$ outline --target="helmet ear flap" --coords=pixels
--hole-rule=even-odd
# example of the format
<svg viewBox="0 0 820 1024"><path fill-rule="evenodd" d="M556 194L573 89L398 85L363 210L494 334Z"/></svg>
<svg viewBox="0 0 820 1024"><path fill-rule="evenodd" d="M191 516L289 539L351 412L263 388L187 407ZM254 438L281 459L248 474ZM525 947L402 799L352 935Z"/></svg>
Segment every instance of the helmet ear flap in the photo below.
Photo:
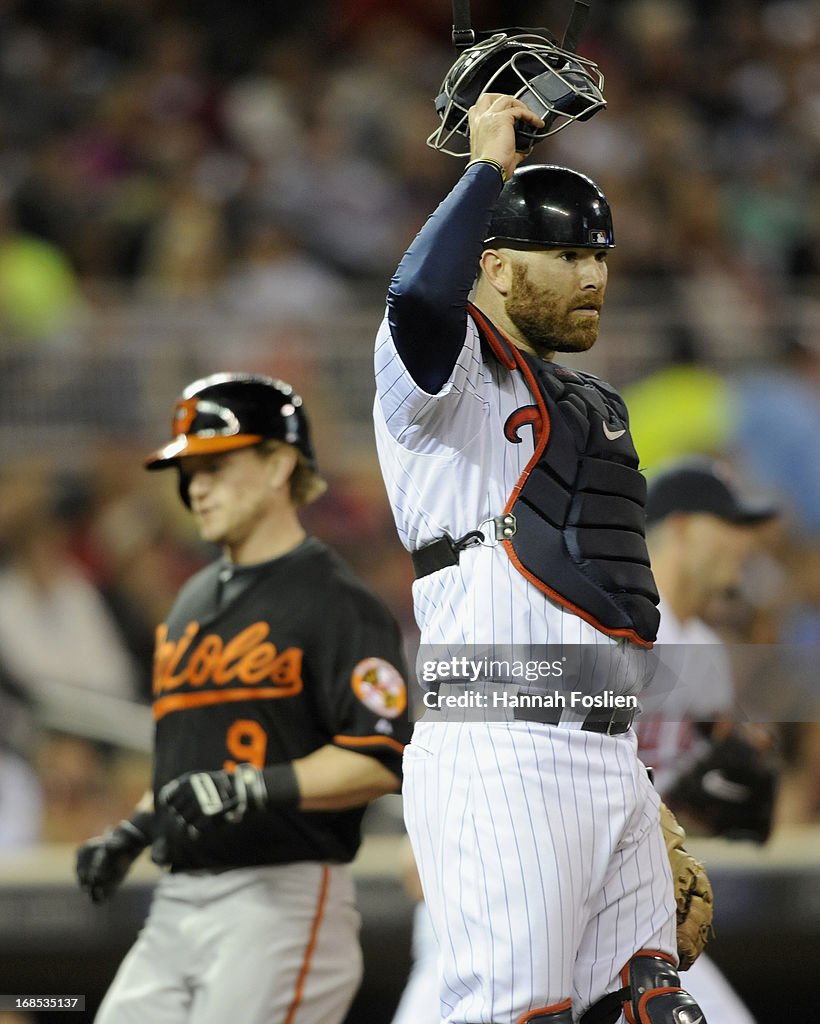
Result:
<svg viewBox="0 0 820 1024"><path fill-rule="evenodd" d="M190 480L187 475L183 470L181 464L177 461L178 479L178 492L182 501L187 508L191 510L191 503L189 491L190 485Z"/></svg>

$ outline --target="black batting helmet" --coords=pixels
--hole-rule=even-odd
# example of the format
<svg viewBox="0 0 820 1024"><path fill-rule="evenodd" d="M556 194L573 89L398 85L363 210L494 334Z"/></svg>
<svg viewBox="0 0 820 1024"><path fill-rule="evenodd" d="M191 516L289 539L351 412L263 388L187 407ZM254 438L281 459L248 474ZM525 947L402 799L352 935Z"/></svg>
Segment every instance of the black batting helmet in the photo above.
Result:
<svg viewBox="0 0 820 1024"><path fill-rule="evenodd" d="M426 140L432 148L456 156L469 155L469 132L468 111L485 91L516 96L545 122L543 128L520 124L516 133L517 149L524 151L530 149L535 143L575 121L585 121L607 105L602 92L604 77L595 63L560 47L547 30L508 29L496 33L462 51L447 73L434 103L442 125Z"/></svg>
<svg viewBox="0 0 820 1024"><path fill-rule="evenodd" d="M301 397L284 381L258 374L218 373L195 381L185 388L176 402L172 422L173 439L149 457L144 465L151 471L178 465L180 459L187 456L218 453L255 445L266 439L277 439L292 445L301 452L315 473L316 465L308 424Z"/></svg>
<svg viewBox="0 0 820 1024"><path fill-rule="evenodd" d="M531 165L517 170L504 186L494 209L484 246L498 246L505 242L529 244L540 246L567 246L583 248L611 248L615 245L611 213L606 197L594 181L582 174L568 168L550 165Z"/></svg>

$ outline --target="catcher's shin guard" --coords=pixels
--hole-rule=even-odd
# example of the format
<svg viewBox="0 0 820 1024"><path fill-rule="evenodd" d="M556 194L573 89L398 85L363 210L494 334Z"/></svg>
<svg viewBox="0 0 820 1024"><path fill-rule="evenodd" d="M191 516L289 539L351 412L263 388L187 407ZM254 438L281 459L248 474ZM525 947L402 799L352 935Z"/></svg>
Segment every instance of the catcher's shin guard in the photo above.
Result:
<svg viewBox="0 0 820 1024"><path fill-rule="evenodd" d="M572 1024L571 1001L567 1000L561 1003L527 1012L519 1018L516 1024Z"/></svg>
<svg viewBox="0 0 820 1024"><path fill-rule="evenodd" d="M672 957L667 954L651 950L640 950L621 971L622 988L604 997L586 1011L581 1019L581 1024L614 1024L620 1017L622 1008L627 1024L709 1024L695 1000L680 987L680 979Z"/></svg>
<svg viewBox="0 0 820 1024"><path fill-rule="evenodd" d="M621 973L621 980L630 995L624 1005L624 1013L628 1024L708 1024L696 1001L680 987L680 979L672 958L666 954L649 950L641 950L633 956Z"/></svg>

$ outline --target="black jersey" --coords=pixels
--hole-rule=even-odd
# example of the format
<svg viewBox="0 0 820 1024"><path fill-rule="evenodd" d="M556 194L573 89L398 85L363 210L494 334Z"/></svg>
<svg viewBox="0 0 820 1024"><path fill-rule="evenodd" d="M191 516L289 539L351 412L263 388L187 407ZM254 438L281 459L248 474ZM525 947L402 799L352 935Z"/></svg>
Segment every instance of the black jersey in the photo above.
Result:
<svg viewBox="0 0 820 1024"><path fill-rule="evenodd" d="M156 727L153 783L155 796L164 784L186 772L228 769L244 761L261 767L302 757L329 743L375 757L400 778L402 749L410 733L400 630L389 612L332 550L310 537L290 553L260 565L246 567L218 561L197 573L182 589L165 623L158 627L153 678L153 708ZM358 850L363 807L326 813L287 807L248 812L240 823L227 824L194 841L174 839L169 854L173 869L213 869L308 860L348 862Z"/></svg>

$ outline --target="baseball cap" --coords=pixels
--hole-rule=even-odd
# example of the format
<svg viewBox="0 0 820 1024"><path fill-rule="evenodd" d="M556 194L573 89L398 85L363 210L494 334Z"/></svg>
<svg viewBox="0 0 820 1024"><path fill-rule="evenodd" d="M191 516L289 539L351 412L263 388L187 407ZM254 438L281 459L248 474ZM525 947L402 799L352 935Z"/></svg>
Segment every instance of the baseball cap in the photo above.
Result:
<svg viewBox="0 0 820 1024"><path fill-rule="evenodd" d="M780 509L770 497L742 493L738 484L723 466L708 458L694 458L677 462L658 473L648 484L646 511L647 523L652 524L674 513L706 513L736 525L754 525L771 519L779 514Z"/></svg>

